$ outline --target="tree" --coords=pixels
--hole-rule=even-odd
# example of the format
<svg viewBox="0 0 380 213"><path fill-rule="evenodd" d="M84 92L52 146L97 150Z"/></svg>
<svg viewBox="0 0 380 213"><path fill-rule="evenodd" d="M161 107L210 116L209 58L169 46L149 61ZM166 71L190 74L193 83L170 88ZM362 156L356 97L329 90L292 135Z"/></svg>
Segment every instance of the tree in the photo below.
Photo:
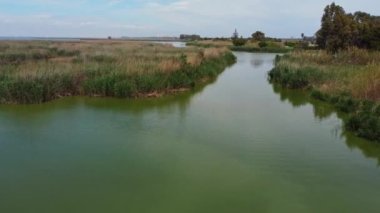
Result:
<svg viewBox="0 0 380 213"><path fill-rule="evenodd" d="M380 50L380 17L371 15L364 12L356 12L353 14L346 14L343 8L333 3L325 8L321 23L321 29L316 33L318 46L331 52L336 52L340 50L345 49L350 46L355 46L360 48Z"/></svg>
<svg viewBox="0 0 380 213"><path fill-rule="evenodd" d="M373 23L372 29L370 34L369 45L370 43L369 48L377 50L380 50L380 17L373 17L373 20L372 25Z"/></svg>
<svg viewBox="0 0 380 213"><path fill-rule="evenodd" d="M321 25L321 29L316 33L317 39L317 43L320 47L328 50L331 52L336 52L340 50L345 49L352 45L353 41L353 26L352 19L347 15L342 7L333 3L325 8L324 14L322 18Z"/></svg>
<svg viewBox="0 0 380 213"><path fill-rule="evenodd" d="M369 14L362 12L357 12L352 15L350 13L350 17L352 17L353 23L352 21L354 31L353 32L353 41L355 46L362 48L369 48L370 44L369 45L369 41L371 30L371 17Z"/></svg>
<svg viewBox="0 0 380 213"><path fill-rule="evenodd" d="M199 35L194 34L190 35L186 34L181 34L180 37L181 40L201 40L201 36Z"/></svg>
<svg viewBox="0 0 380 213"><path fill-rule="evenodd" d="M260 31L256 31L256 32L252 34L252 37L254 41L263 41L265 39L265 35L264 33Z"/></svg>
<svg viewBox="0 0 380 213"><path fill-rule="evenodd" d="M355 30L353 35L354 39L354 45L360 48L375 49L380 49L379 43L380 41L380 17L372 16L370 14L362 12L357 12L352 15L350 14L353 20L353 25Z"/></svg>

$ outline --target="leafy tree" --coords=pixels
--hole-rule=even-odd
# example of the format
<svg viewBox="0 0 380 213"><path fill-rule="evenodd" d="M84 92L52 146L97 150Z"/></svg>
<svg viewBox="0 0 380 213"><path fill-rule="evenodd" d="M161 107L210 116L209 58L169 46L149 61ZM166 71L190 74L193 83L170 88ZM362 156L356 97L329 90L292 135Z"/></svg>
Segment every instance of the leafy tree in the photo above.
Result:
<svg viewBox="0 0 380 213"><path fill-rule="evenodd" d="M322 18L321 29L316 33L318 46L331 52L335 52L346 48L350 46L355 46L361 48L380 50L380 17L371 15L364 12L356 12L353 14L346 14L343 8L333 3L326 7Z"/></svg>
<svg viewBox="0 0 380 213"><path fill-rule="evenodd" d="M265 39L265 35L264 33L260 31L256 31L256 32L252 34L252 37L254 41L263 41Z"/></svg>
<svg viewBox="0 0 380 213"><path fill-rule="evenodd" d="M347 15L342 7L333 3L325 8L324 14L322 18L321 29L317 33L317 43L320 47L328 50L331 52L336 52L340 50L345 49L352 45L353 39L353 31L354 25L353 27L352 19Z"/></svg>
<svg viewBox="0 0 380 213"><path fill-rule="evenodd" d="M375 17L373 23L373 29L371 30L370 37L369 47L372 49L380 50L380 17Z"/></svg>
<svg viewBox="0 0 380 213"><path fill-rule="evenodd" d="M351 14L348 16L352 17L353 21L353 30L354 28L353 35L353 42L355 46L362 48L369 48L370 45L369 42L371 31L371 17L369 14L362 12L357 12L352 15Z"/></svg>
<svg viewBox="0 0 380 213"><path fill-rule="evenodd" d="M380 17L372 16L370 14L362 12L357 12L352 15L350 14L353 20L355 29L354 40L354 45L361 48L376 49L380 49Z"/></svg>

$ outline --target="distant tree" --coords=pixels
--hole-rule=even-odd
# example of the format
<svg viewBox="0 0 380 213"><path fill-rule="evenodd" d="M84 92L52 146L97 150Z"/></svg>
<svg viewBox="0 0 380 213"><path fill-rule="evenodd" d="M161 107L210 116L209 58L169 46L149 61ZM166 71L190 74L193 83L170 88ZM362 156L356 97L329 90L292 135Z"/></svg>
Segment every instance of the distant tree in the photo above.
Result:
<svg viewBox="0 0 380 213"><path fill-rule="evenodd" d="M301 37L302 39L306 36L305 35L304 33L301 33Z"/></svg>
<svg viewBox="0 0 380 213"><path fill-rule="evenodd" d="M185 34L181 34L180 37L181 40L201 40L201 36L199 35L194 34L190 35Z"/></svg>
<svg viewBox="0 0 380 213"><path fill-rule="evenodd" d="M265 35L264 33L260 31L256 31L256 32L252 34L252 39L255 41L263 41L265 39Z"/></svg>

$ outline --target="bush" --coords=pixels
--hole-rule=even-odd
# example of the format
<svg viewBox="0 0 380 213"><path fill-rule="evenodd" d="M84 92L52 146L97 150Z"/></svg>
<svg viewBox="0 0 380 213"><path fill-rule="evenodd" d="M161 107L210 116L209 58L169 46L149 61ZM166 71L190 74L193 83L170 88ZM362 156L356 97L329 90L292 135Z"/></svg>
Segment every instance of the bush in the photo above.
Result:
<svg viewBox="0 0 380 213"><path fill-rule="evenodd" d="M380 142L380 117L368 111L360 111L360 112L350 115L350 116L345 125L347 130L354 131L358 136L368 138L368 139Z"/></svg>
<svg viewBox="0 0 380 213"><path fill-rule="evenodd" d="M316 70L316 69L309 67L301 69L296 69L284 66L285 67L281 67L277 66L269 72L269 79L271 82L278 83L285 87L292 89L301 89L309 87L311 82L317 79L321 78L321 73Z"/></svg>
<svg viewBox="0 0 380 213"><path fill-rule="evenodd" d="M262 41L258 43L259 47L262 48L268 47L268 43L264 41Z"/></svg>
<svg viewBox="0 0 380 213"><path fill-rule="evenodd" d="M247 40L243 38L236 38L232 40L234 46L244 46L247 42Z"/></svg>

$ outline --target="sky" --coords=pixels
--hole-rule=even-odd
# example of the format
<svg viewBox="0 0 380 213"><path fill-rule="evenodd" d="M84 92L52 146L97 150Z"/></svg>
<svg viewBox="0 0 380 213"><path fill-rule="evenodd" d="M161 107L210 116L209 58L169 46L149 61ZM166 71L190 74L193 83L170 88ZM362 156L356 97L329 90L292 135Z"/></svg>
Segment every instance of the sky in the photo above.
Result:
<svg viewBox="0 0 380 213"><path fill-rule="evenodd" d="M333 2L329 0L189 0L0 0L0 36L67 37L105 37L109 36L116 37L127 36L131 37L142 36L179 36L179 34L199 34L206 37L230 37L236 28L241 35L248 36L258 30L265 32L267 36L283 38L300 37L301 33L311 36L319 29L324 7ZM380 0L336 0L335 2L343 7L347 12L364 11L374 15L380 15Z"/></svg>

